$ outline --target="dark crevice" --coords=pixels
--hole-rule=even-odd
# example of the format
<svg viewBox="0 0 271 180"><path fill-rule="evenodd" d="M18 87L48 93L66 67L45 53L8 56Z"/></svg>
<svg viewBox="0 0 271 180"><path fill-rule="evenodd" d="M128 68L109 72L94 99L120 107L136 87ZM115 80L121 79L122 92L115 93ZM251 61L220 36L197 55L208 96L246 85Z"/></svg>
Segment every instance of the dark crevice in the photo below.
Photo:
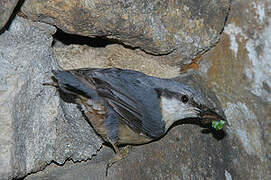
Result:
<svg viewBox="0 0 271 180"><path fill-rule="evenodd" d="M227 11L226 16L224 20L223 26L221 30L222 31L220 31L218 36L219 36L217 41L213 44L208 47L210 48L207 48L197 53L197 57L200 56L201 56L211 50L220 42L220 38L222 34L224 31L224 29L227 23L228 19L229 18L232 5L232 0L229 1L229 6Z"/></svg>
<svg viewBox="0 0 271 180"><path fill-rule="evenodd" d="M54 41L52 46L54 46L56 43L58 41L64 44L65 45L73 45L71 44L80 45L85 45L96 48L103 48L107 46L108 45L114 44L118 44L124 47L125 48L133 50L139 49L145 53L150 55L157 56L165 56L170 54L174 52L177 48L174 49L169 52L161 54L158 54L152 53L140 48L141 47L135 47L128 45L117 39L109 38L105 36L90 37L76 34L73 34L67 33L58 28L55 34L53 35Z"/></svg>
<svg viewBox="0 0 271 180"><path fill-rule="evenodd" d="M13 11L8 20L2 29L0 29L0 33L1 35L4 31L8 30L9 26L10 28L11 23L15 17L18 12L19 12L21 7L23 4L25 0L19 0L17 4L13 10Z"/></svg>
<svg viewBox="0 0 271 180"><path fill-rule="evenodd" d="M122 45L123 47L134 50L135 48L125 44L120 41L116 39L109 38L105 36L101 36L93 37L84 36L80 35L67 33L58 28L57 27L57 31L53 36L54 40L53 45L58 41L64 44L65 45L69 45L73 44L80 45L86 45L92 47L99 48L103 48L107 46L107 45L116 44Z"/></svg>
<svg viewBox="0 0 271 180"><path fill-rule="evenodd" d="M113 44L117 44L121 43L116 40L107 38L105 36L97 37L90 37L67 33L58 28L56 32L53 36L53 37L55 41L59 41L65 45L77 44L78 45L87 45L93 47L105 47L108 45Z"/></svg>
<svg viewBox="0 0 271 180"><path fill-rule="evenodd" d="M229 6L224 22L223 27L220 33L219 32L220 36L223 32L225 27L230 14L232 4L232 0L230 0Z"/></svg>
<svg viewBox="0 0 271 180"><path fill-rule="evenodd" d="M176 126L187 124L191 124L201 126L199 127L204 128L201 131L202 134L212 134L212 135L215 139L219 141L223 139L227 136L227 134L224 129L220 130L215 130L215 129L211 127L211 123L206 124L202 122L197 118L187 118L176 122L168 129L167 133L173 128Z"/></svg>
<svg viewBox="0 0 271 180"><path fill-rule="evenodd" d="M149 55L156 56L166 56L174 53L177 49L177 47L174 48L168 52L157 54L150 52L147 51L143 49L139 48L140 50Z"/></svg>

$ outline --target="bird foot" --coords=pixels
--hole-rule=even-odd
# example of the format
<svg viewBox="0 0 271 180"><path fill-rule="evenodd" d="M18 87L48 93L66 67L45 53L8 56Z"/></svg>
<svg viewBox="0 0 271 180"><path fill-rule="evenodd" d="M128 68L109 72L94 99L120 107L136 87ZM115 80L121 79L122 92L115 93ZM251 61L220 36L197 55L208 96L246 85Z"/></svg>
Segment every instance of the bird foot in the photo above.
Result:
<svg viewBox="0 0 271 180"><path fill-rule="evenodd" d="M110 167L115 163L118 161L123 159L127 157L129 153L129 150L132 148L130 147L132 146L128 145L123 148L119 150L116 150L116 153L114 157L108 161L106 168L106 175L107 177L109 167Z"/></svg>

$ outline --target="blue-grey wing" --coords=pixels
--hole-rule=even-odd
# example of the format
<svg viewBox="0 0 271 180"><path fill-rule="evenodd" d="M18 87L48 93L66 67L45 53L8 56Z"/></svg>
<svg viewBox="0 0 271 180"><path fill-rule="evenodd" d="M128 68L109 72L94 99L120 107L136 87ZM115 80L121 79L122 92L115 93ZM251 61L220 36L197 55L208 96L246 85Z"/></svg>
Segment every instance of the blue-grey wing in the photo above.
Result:
<svg viewBox="0 0 271 180"><path fill-rule="evenodd" d="M162 136L165 132L165 123L162 119L162 113L160 105L160 100L156 91L154 87L150 86L151 81L149 81L151 77L139 72L134 71L111 68L112 69L84 69L72 70L79 74L85 75L82 77L88 77L95 87L98 94L105 99L108 105L117 113L120 118L120 120L124 122L136 132L141 133L153 138L158 138Z"/></svg>

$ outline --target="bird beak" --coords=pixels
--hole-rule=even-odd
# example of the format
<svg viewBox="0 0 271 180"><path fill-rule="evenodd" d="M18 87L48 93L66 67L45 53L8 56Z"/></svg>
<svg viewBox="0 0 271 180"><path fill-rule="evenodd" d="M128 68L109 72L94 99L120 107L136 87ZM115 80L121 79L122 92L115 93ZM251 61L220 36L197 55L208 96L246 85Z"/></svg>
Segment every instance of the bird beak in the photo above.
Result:
<svg viewBox="0 0 271 180"><path fill-rule="evenodd" d="M207 124L212 124L212 127L216 129L217 130L221 130L224 126L228 124L226 119L227 118L223 116L225 115L220 115L216 112L215 111L214 109L209 109L205 110L201 110L200 115L199 113L202 123Z"/></svg>

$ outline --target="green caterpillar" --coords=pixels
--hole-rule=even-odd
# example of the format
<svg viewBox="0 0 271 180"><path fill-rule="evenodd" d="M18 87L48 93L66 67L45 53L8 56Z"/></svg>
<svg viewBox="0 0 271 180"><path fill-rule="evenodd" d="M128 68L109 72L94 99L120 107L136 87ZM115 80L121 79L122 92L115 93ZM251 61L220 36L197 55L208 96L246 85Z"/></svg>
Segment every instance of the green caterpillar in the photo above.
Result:
<svg viewBox="0 0 271 180"><path fill-rule="evenodd" d="M212 121L212 127L216 129L216 130L220 130L226 125L226 121L222 120L218 121Z"/></svg>

